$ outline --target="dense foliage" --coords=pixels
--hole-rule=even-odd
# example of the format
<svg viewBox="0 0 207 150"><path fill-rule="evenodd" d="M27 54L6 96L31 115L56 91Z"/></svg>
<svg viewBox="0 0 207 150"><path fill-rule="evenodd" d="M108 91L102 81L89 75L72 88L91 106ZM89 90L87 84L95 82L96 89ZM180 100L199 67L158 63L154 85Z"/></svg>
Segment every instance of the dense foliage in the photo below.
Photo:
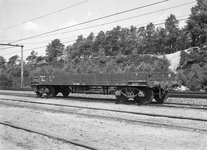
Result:
<svg viewBox="0 0 207 150"><path fill-rule="evenodd" d="M11 87L13 84L13 80L5 74L4 73L0 73L0 87Z"/></svg>
<svg viewBox="0 0 207 150"><path fill-rule="evenodd" d="M180 68L178 75L179 79L182 83L183 85L187 86L190 90L197 91L201 90L202 89L207 90L207 49L205 48L200 48L202 49L197 48L193 48L189 53L183 51L182 53L181 51Z"/></svg>
<svg viewBox="0 0 207 150"><path fill-rule="evenodd" d="M206 44L207 36L207 0L197 0L197 5L191 8L191 13L187 21L187 24L186 29L190 36L191 40L191 46L202 46Z"/></svg>

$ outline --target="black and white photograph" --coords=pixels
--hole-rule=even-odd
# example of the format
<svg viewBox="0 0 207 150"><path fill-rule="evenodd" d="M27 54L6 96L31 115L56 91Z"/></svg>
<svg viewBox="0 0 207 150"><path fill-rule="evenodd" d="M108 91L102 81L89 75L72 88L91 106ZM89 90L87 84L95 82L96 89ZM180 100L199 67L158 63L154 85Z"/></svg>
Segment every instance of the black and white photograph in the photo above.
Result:
<svg viewBox="0 0 207 150"><path fill-rule="evenodd" d="M0 150L207 150L207 0L77 0L0 0Z"/></svg>

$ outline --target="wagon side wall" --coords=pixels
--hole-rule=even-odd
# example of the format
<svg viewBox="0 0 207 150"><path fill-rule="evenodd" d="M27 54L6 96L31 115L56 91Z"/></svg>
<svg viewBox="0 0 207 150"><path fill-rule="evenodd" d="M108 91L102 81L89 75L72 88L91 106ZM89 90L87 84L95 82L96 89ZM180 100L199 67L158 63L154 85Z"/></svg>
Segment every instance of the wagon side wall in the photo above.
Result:
<svg viewBox="0 0 207 150"><path fill-rule="evenodd" d="M153 87L155 81L160 81L168 83L174 79L174 76L169 74L170 73L153 73L151 74L143 72L139 72L141 73L123 73L103 74L95 74L75 75L41 75L34 77L37 79L35 79L39 85L45 85L70 86L74 85L81 86L131 86L140 86Z"/></svg>

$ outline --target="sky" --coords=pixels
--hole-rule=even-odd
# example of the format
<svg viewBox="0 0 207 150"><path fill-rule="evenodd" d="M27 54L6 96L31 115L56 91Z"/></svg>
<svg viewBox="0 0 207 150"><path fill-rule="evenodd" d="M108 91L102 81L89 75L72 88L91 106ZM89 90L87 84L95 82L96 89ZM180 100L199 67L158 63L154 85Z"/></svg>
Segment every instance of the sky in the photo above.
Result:
<svg viewBox="0 0 207 150"><path fill-rule="evenodd" d="M77 39L78 35L82 35L86 38L92 31L96 36L98 32L103 31L111 30L118 25L122 27L130 27L131 25L139 27L144 26L152 22L154 24L158 26L163 26L164 21L172 14L174 14L178 20L181 19L179 25L182 28L186 23L185 19L189 16L191 8L196 5L196 0L0 0L0 44L9 44L7 43L23 45L23 58L25 61L33 49L40 57L45 55L46 46L54 39L59 39L65 46L65 47L71 44ZM21 47L0 46L0 56L2 56L8 61L9 58L15 55L21 56Z"/></svg>

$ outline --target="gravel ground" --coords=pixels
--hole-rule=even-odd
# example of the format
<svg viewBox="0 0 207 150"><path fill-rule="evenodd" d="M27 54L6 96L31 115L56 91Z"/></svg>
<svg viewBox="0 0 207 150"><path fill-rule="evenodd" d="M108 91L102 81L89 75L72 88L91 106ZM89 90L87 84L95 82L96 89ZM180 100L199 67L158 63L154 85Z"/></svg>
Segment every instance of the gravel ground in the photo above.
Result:
<svg viewBox="0 0 207 150"><path fill-rule="evenodd" d="M87 100L85 101L79 101L55 98L49 99L39 98L35 98L15 96L4 95L0 95L0 98L5 98L9 99L10 98L18 100L32 101L48 103L56 103L64 105L68 105L84 107L90 107L104 109L104 108L107 109L119 110L130 111L141 113L151 113L155 114L166 115L175 116L196 118L207 119L207 111L205 110L186 109L180 108L174 108L162 107L158 107L143 105L144 106L128 105L122 104L118 105L109 103L102 103L93 101L89 102Z"/></svg>
<svg viewBox="0 0 207 150"><path fill-rule="evenodd" d="M3 150L59 150L86 150L83 148L77 147L73 145L49 138L45 136L43 136L36 134L27 132L19 129L15 129L7 126L1 125L0 126L0 149Z"/></svg>
<svg viewBox="0 0 207 150"><path fill-rule="evenodd" d="M137 123L131 123L123 121L90 117L74 114L65 114L45 111L28 108L9 107L1 104L0 111L0 119L11 123L24 125L33 129L41 130L64 136L71 139L85 141L102 149L115 150L131 150L172 149L187 149L194 150L196 149L203 150L207 149L207 133L196 132L185 130L180 130L158 126L153 126ZM0 146L6 149L59 149L72 149L71 145L66 144L41 136L33 134L3 126L0 126ZM157 108L143 107L120 105L81 102L75 101L67 101L76 105L86 105L95 107L108 108L112 107L118 109L126 109L136 110L142 112L154 112L158 111ZM191 112L185 112L178 109L175 113L182 115L196 114L195 117L200 115L200 111L195 110ZM173 109L163 109L162 112L166 114L173 113ZM203 112L203 118L207 116L205 112ZM153 121L153 117L148 119ZM50 101L59 101L54 99ZM45 100L43 99L34 99L37 100ZM110 113L107 115L115 115Z"/></svg>
<svg viewBox="0 0 207 150"><path fill-rule="evenodd" d="M181 126L207 130L207 122L205 121L195 121L183 119L183 120L179 119L175 119L164 117L158 117L141 115L131 114L101 110L99 109L107 109L127 111L131 111L139 113L145 113L162 115L177 116L193 118L198 119L198 118L207 120L207 111L205 110L197 110L178 108L159 107L143 106L129 105L120 104L122 105L108 104L101 104L98 102L89 102L91 103L80 101L72 101L56 99L45 99L37 98L39 99L35 99L36 102L39 102L53 104L60 104L65 105L82 107L91 108L96 108L99 110L87 109L80 108L74 107L66 107L50 105L46 105L30 103L25 103L14 101L1 101L1 104L16 106L20 107L25 107L34 109L45 110L54 112L67 113L72 113L87 114L103 116L109 116L113 118L128 119L140 121L146 121L151 122L162 123L170 125L179 125ZM32 98L24 97L24 99L21 98L23 97L11 96L1 96L0 94L0 98L4 98L8 99L10 98L18 100L30 101L34 101L35 100Z"/></svg>

